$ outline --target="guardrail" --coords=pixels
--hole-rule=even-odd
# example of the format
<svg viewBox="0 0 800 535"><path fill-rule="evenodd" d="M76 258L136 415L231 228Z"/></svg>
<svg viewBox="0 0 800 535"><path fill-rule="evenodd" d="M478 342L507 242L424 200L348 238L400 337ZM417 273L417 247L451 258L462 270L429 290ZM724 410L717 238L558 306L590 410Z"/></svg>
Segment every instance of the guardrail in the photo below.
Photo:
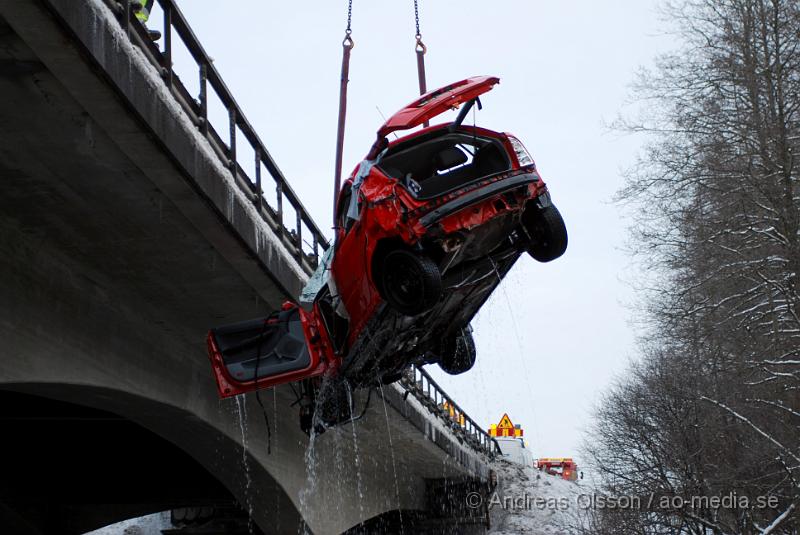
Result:
<svg viewBox="0 0 800 535"><path fill-rule="evenodd" d="M146 28L136 17L132 0L103 0L117 15L132 42L137 45L160 72L165 84L190 118L206 138L221 161L230 171L239 187L250 197L261 215L303 266L304 270L310 274L317 265L320 249L325 250L329 244L291 187L237 103L179 9L173 0L155 0L163 11L163 52L151 39ZM195 62L199 80L199 94L196 98L190 94L173 69L173 36L178 37ZM208 115L208 91L210 87L228 112L227 143L210 123ZM237 160L237 128L254 153L253 176L248 175ZM275 206L268 205L262 180L262 164L274 182L275 192ZM288 202L296 215L293 228L287 227L284 222L284 201ZM305 240L305 235L310 235L311 242Z"/></svg>
<svg viewBox="0 0 800 535"><path fill-rule="evenodd" d="M441 419L459 440L473 448L486 454L491 458L501 452L496 440L492 437L460 408L433 379L426 371L413 365L401 379L400 384L424 406L432 413Z"/></svg>

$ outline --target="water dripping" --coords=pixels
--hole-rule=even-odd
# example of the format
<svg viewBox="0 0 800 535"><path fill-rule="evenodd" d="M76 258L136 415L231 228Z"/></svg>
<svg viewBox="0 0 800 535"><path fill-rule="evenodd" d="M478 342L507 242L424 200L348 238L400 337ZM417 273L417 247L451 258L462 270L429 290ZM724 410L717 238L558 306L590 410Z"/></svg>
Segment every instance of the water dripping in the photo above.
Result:
<svg viewBox="0 0 800 535"><path fill-rule="evenodd" d="M518 347L518 353L520 360L523 373L528 390L533 398L535 392L527 369L526 360L523 356L525 352L521 342L520 330L515 317L513 307L509 296L504 285L498 284L503 293L513 328L516 342ZM531 408L534 424L534 432L536 441L541 444L541 439L539 435L538 420L535 407L536 407L535 400L532 399ZM499 272L496 264L492 261L493 269L497 278L501 284L502 278Z"/></svg>
<svg viewBox="0 0 800 535"><path fill-rule="evenodd" d="M253 502L251 494L252 488L252 480L248 458L247 429L247 420L246 399L243 394L235 397L239 426L241 434L242 450L242 463L245 475L245 499L248 512L248 532L253 535L253 523L252 518L254 510Z"/></svg>
<svg viewBox="0 0 800 535"><path fill-rule="evenodd" d="M356 470L357 485L357 489L359 501L359 508L360 518L364 519L364 509L363 500L364 496L362 488L362 479L360 465L360 458L358 446L358 441L355 426L355 407L352 390L350 384L345 381L345 385L347 396L347 400L349 405L351 422L350 421L350 426L352 434L354 453L354 462Z"/></svg>
<svg viewBox="0 0 800 535"><path fill-rule="evenodd" d="M399 484L396 465L395 454L390 426L390 423L383 388L383 384L379 382L380 393L385 417L387 433L389 443L390 455L394 477L394 481L400 524L400 533L405 533L403 522L402 510L400 497Z"/></svg>
<svg viewBox="0 0 800 535"><path fill-rule="evenodd" d="M302 512L308 511L310 501L313 497L316 491L317 479L317 456L316 447L319 407L319 400L316 399L311 428L309 434L309 439L307 447L304 454L304 458L306 473L306 480L299 496L300 508Z"/></svg>

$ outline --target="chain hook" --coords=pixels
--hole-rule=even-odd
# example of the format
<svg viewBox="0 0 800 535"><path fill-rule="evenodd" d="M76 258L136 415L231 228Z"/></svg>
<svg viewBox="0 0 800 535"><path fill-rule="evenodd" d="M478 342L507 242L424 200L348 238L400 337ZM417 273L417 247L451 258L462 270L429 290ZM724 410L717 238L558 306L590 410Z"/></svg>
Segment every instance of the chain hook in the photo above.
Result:
<svg viewBox="0 0 800 535"><path fill-rule="evenodd" d="M419 34L414 37L416 37L416 41L415 50L416 52L424 55L427 51L427 47L426 46L423 42L420 35Z"/></svg>
<svg viewBox="0 0 800 535"><path fill-rule="evenodd" d="M346 49L350 49L354 48L354 42L351 36L352 32L351 26L352 16L352 8L353 0L348 0L347 20L347 24L345 32L345 36L342 42L342 46Z"/></svg>
<svg viewBox="0 0 800 535"><path fill-rule="evenodd" d="M416 41L415 50L418 55L424 55L427 51L427 47L423 42L420 28L419 9L418 0L414 0L414 4L415 26L416 30L415 37Z"/></svg>
<svg viewBox="0 0 800 535"><path fill-rule="evenodd" d="M338 197L341 187L342 161L345 132L347 99L347 89L349 78L349 70L351 51L354 46L351 25L353 0L348 0L347 24L343 41L342 66L340 80L340 92L337 133L335 169L334 174L333 210L334 218L334 227L337 226L336 210Z"/></svg>
<svg viewBox="0 0 800 535"><path fill-rule="evenodd" d="M352 32L348 29L345 34L345 36L342 42L342 44L343 48L347 49L351 49L355 47L354 41L351 36Z"/></svg>

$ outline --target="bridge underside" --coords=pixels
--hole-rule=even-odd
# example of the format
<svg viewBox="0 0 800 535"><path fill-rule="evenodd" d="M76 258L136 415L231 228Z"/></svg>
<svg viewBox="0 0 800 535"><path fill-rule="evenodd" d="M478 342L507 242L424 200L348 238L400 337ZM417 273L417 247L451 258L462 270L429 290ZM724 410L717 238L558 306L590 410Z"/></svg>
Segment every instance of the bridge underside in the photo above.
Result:
<svg viewBox="0 0 800 535"><path fill-rule="evenodd" d="M211 504L236 503L233 495L195 460L178 447L130 420L108 412L18 392L0 391L0 421L4 433L3 455L0 459L0 524L3 532L21 535L44 533L83 533L125 517L133 517L173 508Z"/></svg>
<svg viewBox="0 0 800 535"><path fill-rule="evenodd" d="M387 404L375 393L363 421L322 434L307 457L308 438L299 431L294 394L289 386L264 393L265 416L254 399L218 401L205 351L204 336L209 327L266 314L299 289L304 275L293 258L265 236L270 228L249 216L245 198L226 187L217 162L210 162L177 109L152 87L153 80L110 39L100 15L71 0L0 0L0 248L0 414L6 458L0 462L0 532L69 534L131 516L182 505L240 502L266 533L296 533L302 517L314 533L339 533L367 519L397 510L426 511L426 480L484 478L482 459L438 433L415 407L402 407L395 389ZM54 12L69 11L77 23L94 29L95 50L78 44ZM119 56L120 65L98 65L98 49L108 58ZM367 394L359 393L355 403L364 407Z"/></svg>

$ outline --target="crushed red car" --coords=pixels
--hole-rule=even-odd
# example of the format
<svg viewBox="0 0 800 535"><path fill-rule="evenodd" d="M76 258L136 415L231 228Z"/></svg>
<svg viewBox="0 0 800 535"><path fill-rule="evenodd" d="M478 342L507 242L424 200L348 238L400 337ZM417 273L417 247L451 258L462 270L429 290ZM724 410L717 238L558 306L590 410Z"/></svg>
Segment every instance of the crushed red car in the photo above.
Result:
<svg viewBox="0 0 800 535"><path fill-rule="evenodd" d="M479 97L499 82L499 78L484 76L466 79L425 94L388 119L378 131L376 143L343 186L338 196L336 237L298 303L289 303L269 317L211 330L208 337L209 351L221 396L226 397L287 382L316 377L329 371L355 388L398 380L408 366L436 363L449 374L459 374L471 369L476 356L469 322L523 252L544 263L562 256L567 246L567 231L530 154L514 135L462 124L473 106L481 106ZM430 126L390 141L388 135L422 125L440 114L462 106L454 122Z"/></svg>

